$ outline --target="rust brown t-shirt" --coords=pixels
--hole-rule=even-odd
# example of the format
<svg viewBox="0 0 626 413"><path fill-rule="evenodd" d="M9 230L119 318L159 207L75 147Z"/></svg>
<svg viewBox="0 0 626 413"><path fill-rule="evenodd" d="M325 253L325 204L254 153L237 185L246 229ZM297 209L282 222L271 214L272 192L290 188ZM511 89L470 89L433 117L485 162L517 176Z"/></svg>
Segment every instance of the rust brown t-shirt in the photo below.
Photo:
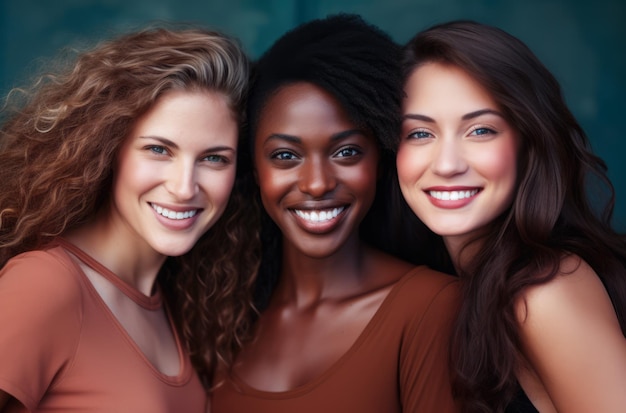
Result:
<svg viewBox="0 0 626 413"><path fill-rule="evenodd" d="M22 403L9 402L8 412L144 412L155 413L178 412L204 412L206 404L205 393L178 338L180 373L175 376L164 375L152 365L118 322L80 268L62 247L57 246L46 250L29 252L11 259L0 272L0 388ZM162 311L162 299L158 296L137 298L139 305Z"/></svg>
<svg viewBox="0 0 626 413"><path fill-rule="evenodd" d="M417 267L398 282L392 289L354 344L338 361L320 376L305 385L283 392L265 392L251 387L236 376L218 378L226 381L212 395L212 413L357 413L432 412L443 413L460 411L451 396L448 353L452 322L458 310L459 295L457 279L423 267Z"/></svg>

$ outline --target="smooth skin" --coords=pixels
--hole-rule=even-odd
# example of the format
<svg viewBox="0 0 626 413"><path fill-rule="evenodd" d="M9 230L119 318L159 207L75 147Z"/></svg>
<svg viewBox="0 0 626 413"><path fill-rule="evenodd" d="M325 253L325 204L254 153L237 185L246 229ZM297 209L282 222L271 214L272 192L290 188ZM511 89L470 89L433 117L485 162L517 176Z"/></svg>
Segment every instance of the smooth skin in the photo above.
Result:
<svg viewBox="0 0 626 413"><path fill-rule="evenodd" d="M281 276L268 308L261 315L254 339L240 355L234 372L249 385L260 390L277 392L290 390L308 383L321 375L343 356L364 329L394 284L411 269L411 265L365 246L358 238L358 226L370 207L375 193L379 156L376 140L351 122L337 101L325 91L309 83L297 83L284 87L269 99L261 115L255 139L255 168L264 207L283 233L283 259Z"/></svg>
<svg viewBox="0 0 626 413"><path fill-rule="evenodd" d="M152 295L158 272L167 256L176 256L186 253L214 223L225 209L235 178L236 154L238 126L224 96L210 92L171 91L162 96L153 107L137 121L120 150L113 186L112 203L92 221L63 236L76 245L125 281L147 296ZM164 374L174 376L179 373L180 363L178 351L165 311L149 311L137 305L95 271L76 259L78 263L115 316L152 364ZM12 397L0 390L0 410Z"/></svg>
<svg viewBox="0 0 626 413"><path fill-rule="evenodd" d="M92 222L65 236L72 242L147 296L151 295L160 268L167 256L176 256L186 253L219 217L225 208L234 182L236 161L237 125L224 97L216 93L202 92L172 91L163 96L146 114L139 118L120 150L113 186L113 200L111 206ZM141 308L92 269L78 261L84 271L109 307L150 361L164 374L177 375L180 367L174 338L164 312L155 313Z"/></svg>
<svg viewBox="0 0 626 413"><path fill-rule="evenodd" d="M397 166L401 189L406 200L416 214L431 230L442 236L454 262L459 255L462 245L510 206L514 195L517 167L516 163L518 143L516 133L508 123L492 98L483 88L463 72L455 67L432 63L428 63L416 70L406 83L406 90L409 94L403 105L402 139L397 156Z"/></svg>
<svg viewBox="0 0 626 413"><path fill-rule="evenodd" d="M435 63L426 63L416 69L407 82L404 106L403 137L397 157L399 180L404 196L415 213L434 231L442 236L457 268L463 268L464 260L459 248L474 234L480 233L481 229L510 205L515 194L516 136L485 89L466 73L457 67ZM542 413L555 412L625 412L626 405L626 343L609 297L598 276L589 265L576 256L564 255L558 275L549 282L526 289L516 304L522 344L521 355L524 364L518 373L518 380L535 407ZM439 200L443 195L430 193L434 190L461 189L470 193L462 199Z"/></svg>

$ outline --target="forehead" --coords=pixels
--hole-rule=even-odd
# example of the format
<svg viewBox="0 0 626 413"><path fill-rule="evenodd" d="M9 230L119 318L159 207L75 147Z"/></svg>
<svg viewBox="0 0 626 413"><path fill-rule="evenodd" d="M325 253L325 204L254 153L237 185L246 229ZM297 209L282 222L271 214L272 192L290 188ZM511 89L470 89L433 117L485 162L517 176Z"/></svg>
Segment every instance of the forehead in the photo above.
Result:
<svg viewBox="0 0 626 413"><path fill-rule="evenodd" d="M165 138L179 145L187 144L207 147L220 142L232 146L236 145L238 125L225 96L221 93L206 91L173 90L159 97L152 107L135 121L125 140L143 137L158 137Z"/></svg>
<svg viewBox="0 0 626 413"><path fill-rule="evenodd" d="M263 107L261 115L266 115L267 107L280 108L291 105L296 104L302 105L302 102L309 102L311 105L315 103L333 107L336 110L344 111L344 109L336 98L328 91L321 87L309 82L296 82L283 85L268 97Z"/></svg>
<svg viewBox="0 0 626 413"><path fill-rule="evenodd" d="M403 103L405 111L414 108L432 108L449 109L456 108L461 110L471 111L477 106L489 107L494 109L498 107L497 103L491 93L479 82L467 72L457 66L436 62L429 62L416 67L407 80L405 87L406 96Z"/></svg>
<svg viewBox="0 0 626 413"><path fill-rule="evenodd" d="M336 98L328 92L314 84L301 82L287 85L282 87L268 99L260 114L257 127L256 136L268 133L281 133L299 135L307 131L318 130L325 125L331 129L343 128L354 129L355 125L348 117L346 112Z"/></svg>

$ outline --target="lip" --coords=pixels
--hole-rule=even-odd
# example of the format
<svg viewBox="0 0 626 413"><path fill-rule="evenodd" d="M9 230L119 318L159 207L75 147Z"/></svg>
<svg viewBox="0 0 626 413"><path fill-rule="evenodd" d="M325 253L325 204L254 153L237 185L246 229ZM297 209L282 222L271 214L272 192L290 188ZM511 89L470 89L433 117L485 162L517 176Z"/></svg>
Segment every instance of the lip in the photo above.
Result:
<svg viewBox="0 0 626 413"><path fill-rule="evenodd" d="M449 209L456 209L461 208L471 203L478 195L482 191L482 187L462 186L437 186L433 187L424 188L424 192L431 203L438 208Z"/></svg>
<svg viewBox="0 0 626 413"><path fill-rule="evenodd" d="M287 209L294 218L297 224L303 229L308 232L316 234L321 234L333 231L338 226L345 216L350 206L349 204L327 203L319 203L315 204L308 203L291 206Z"/></svg>
<svg viewBox="0 0 626 413"><path fill-rule="evenodd" d="M148 202L150 208L159 222L168 229L176 231L185 230L193 226L204 209L190 206L177 206L173 205L159 204L152 202ZM172 214L176 214L176 217L172 218ZM170 216L163 215L164 213Z"/></svg>

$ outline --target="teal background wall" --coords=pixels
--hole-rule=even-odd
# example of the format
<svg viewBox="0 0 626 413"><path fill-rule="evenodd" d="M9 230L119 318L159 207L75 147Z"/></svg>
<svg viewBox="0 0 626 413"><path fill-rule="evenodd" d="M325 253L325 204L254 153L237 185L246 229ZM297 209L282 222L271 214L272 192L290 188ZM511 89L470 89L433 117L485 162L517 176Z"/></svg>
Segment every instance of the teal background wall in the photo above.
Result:
<svg viewBox="0 0 626 413"><path fill-rule="evenodd" d="M594 149L608 163L610 176L616 186L617 198L615 227L626 231L626 162L622 159L626 154L626 0L374 0L69 0L0 0L0 95L4 95L13 87L24 83L64 47L83 45L158 21L179 21L211 27L237 36L252 57L257 57L283 32L304 21L338 12L355 12L385 30L398 41L405 42L416 32L438 22L459 18L472 19L501 27L525 41L560 81L570 107L589 135Z"/></svg>

